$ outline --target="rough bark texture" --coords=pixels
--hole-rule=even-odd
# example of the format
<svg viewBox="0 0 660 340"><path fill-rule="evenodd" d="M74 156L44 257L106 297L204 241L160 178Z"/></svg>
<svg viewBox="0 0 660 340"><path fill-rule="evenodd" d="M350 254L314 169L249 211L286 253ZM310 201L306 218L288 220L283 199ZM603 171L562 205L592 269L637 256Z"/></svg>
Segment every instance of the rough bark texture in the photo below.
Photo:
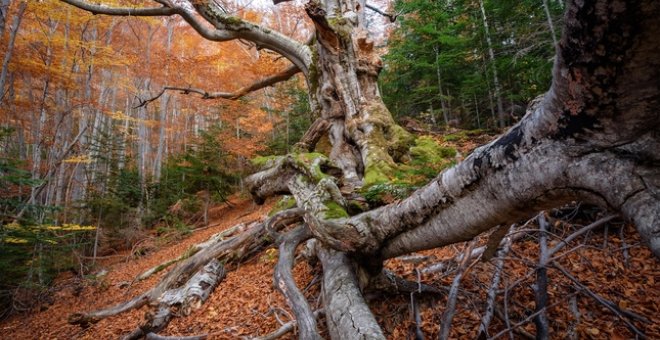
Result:
<svg viewBox="0 0 660 340"><path fill-rule="evenodd" d="M324 274L322 291L324 304L327 310L326 315L328 328L332 339L386 339L363 298L358 285L358 281L353 269L353 265L347 255L321 246L318 250L317 254L323 266Z"/></svg>
<svg viewBox="0 0 660 340"><path fill-rule="evenodd" d="M163 6L145 9L111 8L78 0L61 0L91 12L112 15L181 15L200 35L215 41L246 39L283 55L294 65L273 79L285 78L300 70L307 80L313 110L320 116L297 149L312 152L316 143L326 135L332 147L327 157L317 153L297 153L274 158L264 163L261 171L244 180L258 204L273 195L292 194L298 206L223 242L215 242L178 264L154 289L121 306L80 316L75 321L88 322L152 302L214 259L238 259L268 244L268 234L278 237L276 220L302 222L318 242L316 249L324 270L322 291L330 336L335 339L384 338L359 289L381 275L382 259L468 240L496 226L509 225L536 213L577 199L619 211L633 222L656 256L660 257L660 88L660 49L656 40L660 33L660 2L652 0L634 1L614 0L570 1L566 5L565 27L557 48L551 89L531 103L524 118L495 141L478 148L460 164L448 169L406 199L352 216L348 212L349 199L357 187L387 181L398 161L407 154L412 137L395 123L381 100L376 81L382 66L364 27L364 2L357 0L311 0L304 7L316 29L314 41L308 45L222 12L212 1L155 1ZM281 257L276 282L296 312L303 335L312 338L317 336L311 310L289 278L295 247L304 237L295 233L282 235ZM211 97L205 90L178 89Z"/></svg>

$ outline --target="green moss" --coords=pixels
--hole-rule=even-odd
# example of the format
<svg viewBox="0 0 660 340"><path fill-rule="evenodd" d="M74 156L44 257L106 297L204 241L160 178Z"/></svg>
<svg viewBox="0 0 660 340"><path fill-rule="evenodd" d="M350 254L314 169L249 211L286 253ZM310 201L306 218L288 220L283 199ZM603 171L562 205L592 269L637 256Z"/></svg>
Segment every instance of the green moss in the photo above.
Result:
<svg viewBox="0 0 660 340"><path fill-rule="evenodd" d="M309 73L308 80L310 89L309 92L311 96L315 96L319 86L319 82L320 74L318 68L318 63L319 57L318 52L315 41L309 45L311 53L311 63L309 67Z"/></svg>
<svg viewBox="0 0 660 340"><path fill-rule="evenodd" d="M365 173L363 181L365 186L367 187L375 184L387 182L390 180L388 174L392 173L392 168L384 161L376 160L372 160L367 162L368 163L365 168Z"/></svg>
<svg viewBox="0 0 660 340"><path fill-rule="evenodd" d="M390 142L388 149L388 152L392 157L395 161L399 161L408 153L408 149L411 144L415 142L415 137L400 126L399 125L395 125L386 132L386 136Z"/></svg>
<svg viewBox="0 0 660 340"><path fill-rule="evenodd" d="M324 219L331 219L344 218L349 217L348 213L346 211L342 206L337 203L333 201L328 201L324 202L324 204L327 209L327 210L324 211L323 216Z"/></svg>
<svg viewBox="0 0 660 340"><path fill-rule="evenodd" d="M251 160L251 164L256 167L261 168L272 166L276 160L283 156L259 156L252 159Z"/></svg>
<svg viewBox="0 0 660 340"><path fill-rule="evenodd" d="M448 158L452 158L456 156L456 150L452 148L442 147L436 141L431 138L423 135L415 140L415 146L410 148L410 153L413 159L426 163L435 163L442 162Z"/></svg>
<svg viewBox="0 0 660 340"><path fill-rule="evenodd" d="M327 134L323 134L323 135L319 140L316 145L314 151L320 153L328 155L331 151L332 150L332 146L330 142L330 140Z"/></svg>
<svg viewBox="0 0 660 340"><path fill-rule="evenodd" d="M313 181L317 182L324 178L328 177L321 169L321 164L329 162L326 156L320 153L316 152L310 153L300 153L294 155L296 161L300 167L304 168L309 170L309 174L312 178Z"/></svg>
<svg viewBox="0 0 660 340"><path fill-rule="evenodd" d="M370 186L362 190L362 195L367 201L370 207L374 207L384 205L409 196L412 191L418 187L402 182L391 182L389 183L381 183Z"/></svg>
<svg viewBox="0 0 660 340"><path fill-rule="evenodd" d="M270 212L269 211L268 217L272 216L281 211L289 209L296 207L297 203L294 197L290 196L283 196L276 204Z"/></svg>
<svg viewBox="0 0 660 340"><path fill-rule="evenodd" d="M488 133L483 129L475 129L473 130L461 130L457 132L449 134L443 136L444 141L449 142L461 142L469 140L471 137L480 136Z"/></svg>
<svg viewBox="0 0 660 340"><path fill-rule="evenodd" d="M219 18L217 19L222 23L229 26L234 25L239 25L244 22L239 18L234 16L223 16L225 15L217 17Z"/></svg>

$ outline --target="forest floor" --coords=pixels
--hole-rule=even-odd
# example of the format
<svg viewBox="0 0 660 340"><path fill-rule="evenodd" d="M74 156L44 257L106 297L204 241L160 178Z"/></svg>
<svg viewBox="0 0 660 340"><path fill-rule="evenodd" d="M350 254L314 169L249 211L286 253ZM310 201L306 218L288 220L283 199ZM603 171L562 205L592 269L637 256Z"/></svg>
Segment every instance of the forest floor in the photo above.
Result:
<svg viewBox="0 0 660 340"><path fill-rule="evenodd" d="M558 256L557 262L581 282L581 288L552 266L548 270L550 337L560 339L634 339L634 334L622 319L627 320L649 338L660 339L660 264L641 243L633 225L619 221L610 223L572 241ZM230 206L220 204L210 211L211 226L194 231L186 238L160 245L150 252L138 257L128 251L100 260L97 268L109 271L103 278L81 279L68 272L56 279L52 303L30 313L16 315L0 323L0 339L116 339L132 331L142 323L146 307L102 320L86 329L67 324L67 317L73 312L94 310L126 301L153 286L166 271L127 286L140 273L165 261L179 256L191 245L202 242L212 235L242 222L247 223L264 218L272 207L274 200L259 207L246 198L233 197ZM234 339L269 334L294 317L282 296L273 287L273 268L277 260L277 250L267 249L230 272L201 307L189 315L174 318L161 335L194 335L207 334L212 339ZM498 309L507 314L511 325L527 319L511 336L505 331L499 337L525 338L536 332L530 317L535 309L533 286L539 254L537 234L530 234L516 241L504 259L504 268L497 301ZM494 259L487 262L475 261L468 266L462 280L450 339L475 338L486 303L486 293L491 283L495 266ZM464 251L465 243L386 261L386 267L410 281L426 283L446 291L452 284L456 268L450 260ZM389 339L414 339L416 326L411 311L410 295L388 296L372 294L368 302ZM447 294L416 297L421 321L419 327L427 338L437 338L441 318L447 302ZM552 232L556 237L549 238L550 248L579 228L604 215L589 209L571 207L564 218L552 220ZM297 261L293 275L315 310L320 303L319 270L304 261ZM629 319L615 315L613 311L589 296L590 292L613 303L614 309L627 310L643 317ZM505 321L495 318L489 327L490 337L507 328ZM477 143L470 141L459 145L463 154ZM443 270L433 272L434 264L443 261L448 264ZM531 221L524 229L536 229L535 221ZM475 246L487 243L487 237L481 237ZM322 319L322 336L328 336ZM296 334L290 333L284 339L294 339Z"/></svg>

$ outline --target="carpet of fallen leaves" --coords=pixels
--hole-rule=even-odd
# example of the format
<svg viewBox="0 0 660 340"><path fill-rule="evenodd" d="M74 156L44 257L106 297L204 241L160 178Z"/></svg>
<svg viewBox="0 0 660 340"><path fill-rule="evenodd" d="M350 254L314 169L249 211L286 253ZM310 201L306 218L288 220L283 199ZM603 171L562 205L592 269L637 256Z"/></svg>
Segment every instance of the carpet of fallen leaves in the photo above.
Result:
<svg viewBox="0 0 660 340"><path fill-rule="evenodd" d="M71 312L88 311L123 302L141 293L156 283L163 273L121 289L143 271L180 254L191 245L203 241L211 235L239 223L257 220L269 212L272 202L260 207L244 199L234 201L232 207L222 206L213 209L211 227L194 232L186 239L164 245L149 254L136 258L123 254L102 260L101 267L109 271L105 278L90 281L63 274L56 282L53 303L31 313L16 315L0 324L0 339L114 339L133 331L143 320L144 308L106 319L86 329L70 325L65 321ZM645 317L649 322L633 320L633 324L650 338L660 339L660 269L657 261L640 241L633 226L619 222L597 229L573 241L560 252L558 262L590 290L620 307ZM281 295L273 288L272 277L278 251L269 249L250 259L228 275L203 306L188 316L176 317L160 335L191 335L208 334L210 339L234 339L268 334L294 318ZM627 339L635 336L619 317L584 293L558 271L550 267L548 271L549 316L552 339ZM497 301L498 309L507 311L511 325L525 319L535 311L533 286L539 249L535 236L526 236L514 244L505 259L505 265ZM475 338L486 303L486 295L494 270L494 259L487 262L474 262L463 278L451 330L451 339ZM415 324L411 318L410 295L388 296L370 294L369 303L387 337L391 339L414 339ZM385 266L409 280L421 282L444 289L450 287L455 271L450 267L445 271L418 276L417 271L443 260L454 258L467 245L458 245L421 252L422 260L415 262L400 258L389 260ZM443 295L437 297L424 296L417 299L422 321L420 328L428 338L437 338L447 297ZM320 305L318 277L321 270L299 260L294 270L295 278L315 310ZM558 236L550 239L550 248L587 221L556 222L552 231ZM524 338L535 332L532 321L524 324L512 335L516 338ZM507 328L505 322L495 317L488 332L491 336ZM320 325L323 336L328 336L322 319ZM295 334L289 333L284 339L295 339ZM479 241L482 245L488 238L484 237ZM499 338L510 337L505 333Z"/></svg>

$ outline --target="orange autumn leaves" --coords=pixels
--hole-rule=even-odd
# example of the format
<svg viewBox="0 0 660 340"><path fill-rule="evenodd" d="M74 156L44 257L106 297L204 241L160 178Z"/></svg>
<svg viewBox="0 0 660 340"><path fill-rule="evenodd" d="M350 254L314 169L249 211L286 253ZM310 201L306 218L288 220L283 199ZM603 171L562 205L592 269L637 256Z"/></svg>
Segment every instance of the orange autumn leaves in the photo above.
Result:
<svg viewBox="0 0 660 340"><path fill-rule="evenodd" d="M164 86L193 87L208 91L232 92L257 80L279 71L287 66L287 62L265 51L258 51L252 46L239 41L220 43L207 41L178 17L160 18L112 17L90 14L56 0L29 1L16 41L14 55L10 63L12 97L0 106L0 122L24 126L29 144L32 138L42 138L44 146L56 139L66 116L84 120L90 109L103 114L115 123L117 129L131 135L141 125L153 130L151 144L158 143L156 136L162 123L167 132L168 153L184 150L180 142L193 140L197 131L218 123L225 128L222 136L218 136L230 153L251 158L255 152L265 148L265 142L279 118L267 113L264 107L287 107L287 99L271 99L278 87L250 94L239 100L203 100L194 94L182 95L170 91L170 106L176 105L165 121L158 119L159 100L150 104L148 117L138 117L132 110L137 101L156 95ZM236 15L257 22L272 20L255 11L238 9ZM143 1L103 0L106 5L132 5L142 7L154 5ZM40 127L35 125L35 116L42 108L48 113ZM0 54L7 49L8 26L0 43ZM17 6L15 1L10 9L9 25ZM146 91L142 79L149 79ZM294 82L283 86L301 86ZM102 91L113 91L104 97Z"/></svg>

